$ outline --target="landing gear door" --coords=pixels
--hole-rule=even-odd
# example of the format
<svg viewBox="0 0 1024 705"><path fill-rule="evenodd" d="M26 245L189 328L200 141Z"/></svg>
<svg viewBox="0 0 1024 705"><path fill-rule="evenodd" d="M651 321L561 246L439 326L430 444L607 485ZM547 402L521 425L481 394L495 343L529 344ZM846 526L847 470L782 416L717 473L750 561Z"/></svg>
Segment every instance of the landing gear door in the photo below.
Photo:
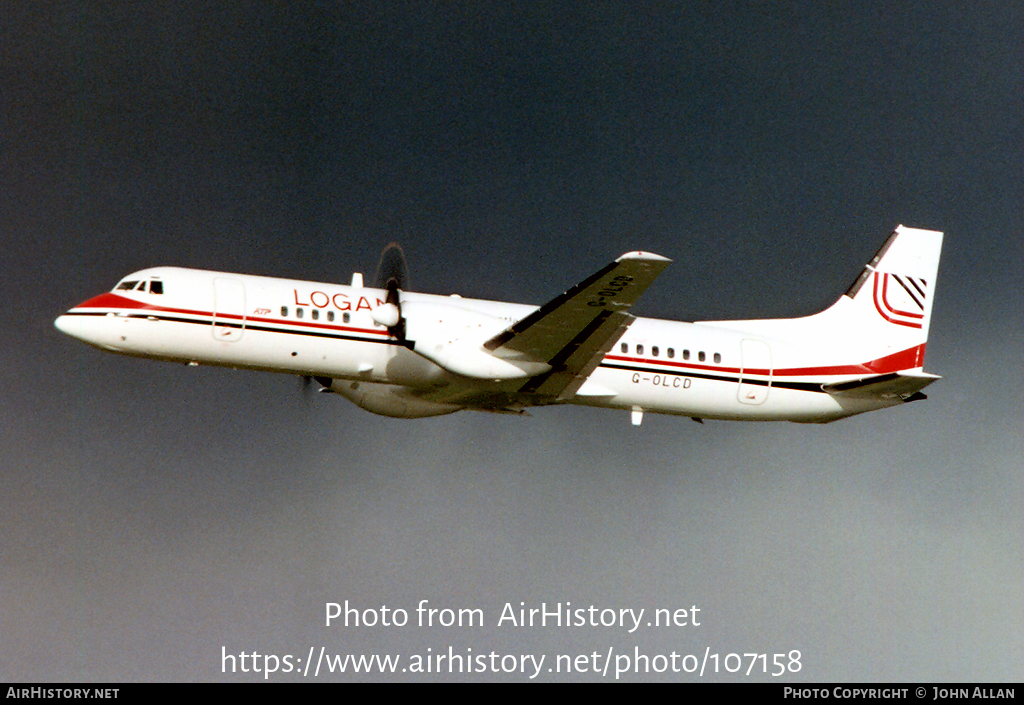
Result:
<svg viewBox="0 0 1024 705"><path fill-rule="evenodd" d="M768 397L771 385L772 367L770 347L766 342L752 339L743 339L741 343L741 355L742 363L738 395L738 399L741 403L751 405L759 405L764 403Z"/></svg>
<svg viewBox="0 0 1024 705"><path fill-rule="evenodd" d="M213 337L221 341L233 342L238 341L243 335L246 320L245 313L245 294L244 285L241 280L222 277L216 277L214 281Z"/></svg>

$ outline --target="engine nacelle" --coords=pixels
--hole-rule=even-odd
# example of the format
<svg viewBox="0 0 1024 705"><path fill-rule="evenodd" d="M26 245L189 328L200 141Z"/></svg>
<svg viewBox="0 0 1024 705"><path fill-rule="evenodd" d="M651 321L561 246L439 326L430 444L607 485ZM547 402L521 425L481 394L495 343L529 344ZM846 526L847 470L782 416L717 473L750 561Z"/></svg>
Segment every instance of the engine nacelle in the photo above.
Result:
<svg viewBox="0 0 1024 705"><path fill-rule="evenodd" d="M483 349L483 343L507 328L510 324L507 320L456 306L412 301L402 303L402 313L405 320L405 334L414 351L446 370L460 375L477 379L500 380L523 379L548 371L551 367L543 362L502 359Z"/></svg>
<svg viewBox="0 0 1024 705"><path fill-rule="evenodd" d="M398 307L392 303L385 303L371 310L370 314L373 321L379 325L389 328L396 326L400 319L400 313Z"/></svg>
<svg viewBox="0 0 1024 705"><path fill-rule="evenodd" d="M381 383L336 379L331 382L329 389L345 397L360 407L375 414L397 418L417 418L449 414L461 410L463 406L428 401L415 397L409 388L401 386Z"/></svg>

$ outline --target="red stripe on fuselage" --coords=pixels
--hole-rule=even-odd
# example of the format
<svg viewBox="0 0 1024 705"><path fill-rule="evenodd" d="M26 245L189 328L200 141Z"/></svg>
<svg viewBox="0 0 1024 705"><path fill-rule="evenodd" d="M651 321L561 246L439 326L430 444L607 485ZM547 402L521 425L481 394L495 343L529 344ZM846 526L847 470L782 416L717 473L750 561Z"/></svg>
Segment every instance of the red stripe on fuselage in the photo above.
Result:
<svg viewBox="0 0 1024 705"><path fill-rule="evenodd" d="M925 349L925 343L914 347L863 363L812 367L778 368L770 371L764 368L742 368L695 364L652 358L643 358L619 355L606 355L604 359L684 369L723 372L727 373L782 377L821 376L851 374L883 374L922 366ZM74 307L71 311L90 308L143 310L156 312L173 313L212 317L212 312L157 306L118 295L107 291ZM292 326L364 333L389 337L387 331L268 318L246 317L246 320ZM218 314L218 318L233 318L241 320L242 316Z"/></svg>
<svg viewBox="0 0 1024 705"><path fill-rule="evenodd" d="M133 309L156 308L150 305L109 292L106 292L83 302L73 308L72 310L87 308L129 308Z"/></svg>
<svg viewBox="0 0 1024 705"><path fill-rule="evenodd" d="M605 360L650 364L685 369L715 371L728 373L766 376L770 374L777 377L819 376L850 374L881 374L903 370L921 366L926 344L922 344L896 353L863 363L812 367L778 368L770 371L764 368L742 368L694 364L651 358L642 358L618 355L606 355Z"/></svg>
<svg viewBox="0 0 1024 705"><path fill-rule="evenodd" d="M212 312L178 308L159 306L121 296L110 292L89 299L70 310L74 311L93 308L106 309L122 309L150 311L156 313L182 314L205 317L213 317ZM231 314L217 313L217 319L232 319L274 324L339 331L357 332L388 337L389 333L384 331L354 327L315 323L286 319L277 319Z"/></svg>

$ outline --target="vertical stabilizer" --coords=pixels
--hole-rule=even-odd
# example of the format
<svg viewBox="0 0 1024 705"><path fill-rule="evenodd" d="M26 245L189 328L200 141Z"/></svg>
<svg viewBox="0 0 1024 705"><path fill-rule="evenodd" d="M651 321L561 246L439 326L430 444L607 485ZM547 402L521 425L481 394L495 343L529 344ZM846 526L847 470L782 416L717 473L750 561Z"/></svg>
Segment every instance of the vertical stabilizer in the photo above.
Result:
<svg viewBox="0 0 1024 705"><path fill-rule="evenodd" d="M827 318L829 327L834 328L838 338L856 337L856 347L871 353L871 357L899 353L901 368L910 369L922 367L934 298L943 232L904 227L900 225L895 230L836 305L820 315Z"/></svg>
<svg viewBox="0 0 1024 705"><path fill-rule="evenodd" d="M870 307L886 323L918 331L922 343L927 338L943 234L939 232L899 226L865 268L845 295L866 308Z"/></svg>
<svg viewBox="0 0 1024 705"><path fill-rule="evenodd" d="M942 248L942 233L917 229L900 225L870 262L864 266L864 270L845 294L858 302L869 301L878 315L890 324L920 331L923 339L928 339L928 325L931 320L936 278L939 270L939 254Z"/></svg>

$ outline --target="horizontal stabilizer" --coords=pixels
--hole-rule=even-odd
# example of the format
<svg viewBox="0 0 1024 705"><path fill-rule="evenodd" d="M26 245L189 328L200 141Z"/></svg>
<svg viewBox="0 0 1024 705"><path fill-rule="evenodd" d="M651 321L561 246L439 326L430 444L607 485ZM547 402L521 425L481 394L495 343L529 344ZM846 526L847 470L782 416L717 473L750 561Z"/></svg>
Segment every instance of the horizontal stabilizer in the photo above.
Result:
<svg viewBox="0 0 1024 705"><path fill-rule="evenodd" d="M872 398L893 399L897 397L908 400L922 389L941 377L926 373L889 373L840 382L823 384L822 389L830 394L856 398Z"/></svg>

